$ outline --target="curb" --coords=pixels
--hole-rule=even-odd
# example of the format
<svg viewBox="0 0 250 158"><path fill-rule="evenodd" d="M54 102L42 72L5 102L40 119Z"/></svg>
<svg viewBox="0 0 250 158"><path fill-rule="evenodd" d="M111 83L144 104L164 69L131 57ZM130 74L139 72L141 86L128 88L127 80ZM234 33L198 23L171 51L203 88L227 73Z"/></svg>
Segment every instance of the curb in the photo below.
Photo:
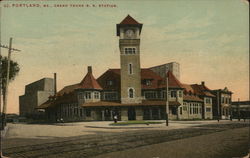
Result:
<svg viewBox="0 0 250 158"><path fill-rule="evenodd" d="M86 126L84 127L91 128L97 128L110 129L135 129L148 128L160 128L158 127L124 127L120 126L114 127L107 127L93 126Z"/></svg>

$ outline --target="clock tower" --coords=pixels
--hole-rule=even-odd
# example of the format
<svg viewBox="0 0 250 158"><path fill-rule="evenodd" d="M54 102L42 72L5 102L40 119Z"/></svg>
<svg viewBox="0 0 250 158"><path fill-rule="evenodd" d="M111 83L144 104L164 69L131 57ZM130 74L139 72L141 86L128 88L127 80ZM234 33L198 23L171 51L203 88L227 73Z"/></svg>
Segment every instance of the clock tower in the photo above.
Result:
<svg viewBox="0 0 250 158"><path fill-rule="evenodd" d="M127 104L132 103L141 103L142 99L141 94L141 77L140 56L140 37L142 26L142 24L138 22L129 15L119 24L117 24L117 36L119 36L120 59L121 72L121 103Z"/></svg>

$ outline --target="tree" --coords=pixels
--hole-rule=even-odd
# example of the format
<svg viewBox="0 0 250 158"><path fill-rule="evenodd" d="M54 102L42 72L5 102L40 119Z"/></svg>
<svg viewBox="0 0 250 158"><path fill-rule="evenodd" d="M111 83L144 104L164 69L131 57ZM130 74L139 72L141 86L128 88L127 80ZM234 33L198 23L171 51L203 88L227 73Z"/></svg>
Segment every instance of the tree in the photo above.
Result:
<svg viewBox="0 0 250 158"><path fill-rule="evenodd" d="M0 68L1 86L1 88L3 96L3 101L5 98L6 86L7 72L8 58L6 57L2 57L0 54L0 59L1 63ZM11 60L10 63L10 67L9 80L10 82L13 81L18 74L20 70L19 66L17 62Z"/></svg>

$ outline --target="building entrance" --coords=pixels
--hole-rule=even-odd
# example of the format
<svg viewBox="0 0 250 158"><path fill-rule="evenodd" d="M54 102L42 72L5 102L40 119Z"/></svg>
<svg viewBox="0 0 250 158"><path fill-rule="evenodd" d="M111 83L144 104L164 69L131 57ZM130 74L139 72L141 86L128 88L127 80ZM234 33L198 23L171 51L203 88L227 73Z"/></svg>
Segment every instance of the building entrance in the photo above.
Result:
<svg viewBox="0 0 250 158"><path fill-rule="evenodd" d="M128 110L128 120L136 120L136 115L135 108L133 107L129 107Z"/></svg>

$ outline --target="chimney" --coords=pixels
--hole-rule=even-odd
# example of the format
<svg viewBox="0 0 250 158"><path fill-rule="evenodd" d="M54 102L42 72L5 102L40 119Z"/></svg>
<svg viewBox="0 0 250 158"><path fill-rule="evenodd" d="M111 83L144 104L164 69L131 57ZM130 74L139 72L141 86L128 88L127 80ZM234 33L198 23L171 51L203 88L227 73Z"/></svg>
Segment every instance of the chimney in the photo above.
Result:
<svg viewBox="0 0 250 158"><path fill-rule="evenodd" d="M88 73L92 73L92 66L88 66L87 71L88 69Z"/></svg>
<svg viewBox="0 0 250 158"><path fill-rule="evenodd" d="M57 91L57 75L58 74L54 73L54 95L56 95Z"/></svg>
<svg viewBox="0 0 250 158"><path fill-rule="evenodd" d="M205 83L203 80L201 83L204 87Z"/></svg>

